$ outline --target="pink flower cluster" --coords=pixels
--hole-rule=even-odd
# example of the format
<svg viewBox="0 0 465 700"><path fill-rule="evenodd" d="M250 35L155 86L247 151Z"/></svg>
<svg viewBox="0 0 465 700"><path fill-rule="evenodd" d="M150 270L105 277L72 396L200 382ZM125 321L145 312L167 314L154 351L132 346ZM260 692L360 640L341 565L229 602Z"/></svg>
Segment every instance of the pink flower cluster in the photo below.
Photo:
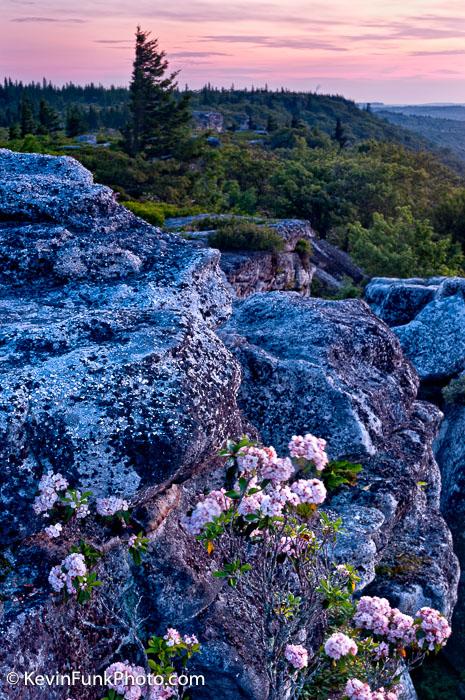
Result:
<svg viewBox="0 0 465 700"><path fill-rule="evenodd" d="M239 471L243 476L250 477L255 475L262 476L262 471L271 468L277 459L277 453L273 447L244 446L237 452L237 463Z"/></svg>
<svg viewBox="0 0 465 700"><path fill-rule="evenodd" d="M281 484L277 484L268 487L263 491L258 491L249 496L248 494L243 498L238 507L238 513L241 515L247 515L253 513L260 513L266 516L272 517L281 516L286 505L297 506L302 503L313 504L317 505L323 502L326 496L326 489L321 481L317 479L310 479L308 480L298 480L290 486ZM255 478L249 484L250 489L255 488Z"/></svg>
<svg viewBox="0 0 465 700"><path fill-rule="evenodd" d="M403 614L397 609L391 607L386 598L363 596L360 600L357 607L357 611L354 617L354 623L358 628L368 630L377 635L385 637L388 641L394 644L409 645L414 641L415 637L414 619L411 616Z"/></svg>
<svg viewBox="0 0 465 700"><path fill-rule="evenodd" d="M108 685L110 689L115 690L118 694L126 700L138 700L146 694L146 673L143 667L133 666L127 662L117 662L108 667L105 674L108 679Z"/></svg>
<svg viewBox="0 0 465 700"><path fill-rule="evenodd" d="M127 511L129 507L127 501L118 497L114 496L111 496L103 498L98 498L96 502L96 510L99 515L108 517L112 516L116 513L122 511Z"/></svg>
<svg viewBox="0 0 465 700"><path fill-rule="evenodd" d="M289 444L290 456L299 459L304 459L310 461L314 464L317 471L323 471L329 460L325 450L327 442L322 438L318 438L310 434L306 434L305 436L293 436Z"/></svg>
<svg viewBox="0 0 465 700"><path fill-rule="evenodd" d="M41 477L38 485L39 493L36 497L33 504L33 509L36 514L46 513L53 508L59 497L59 492L64 491L68 488L68 482L60 473L54 474L51 470Z"/></svg>
<svg viewBox="0 0 465 700"><path fill-rule="evenodd" d="M423 608L417 612L414 618L401 612L396 608L392 608L386 598L371 597L365 596L360 599L354 619L354 623L358 628L368 630L387 639L392 644L405 646L410 645L416 641L420 647L427 645L428 650L433 650L437 644L444 646L451 633L451 629L446 619L437 611L430 608Z"/></svg>
<svg viewBox="0 0 465 700"><path fill-rule="evenodd" d="M212 522L214 518L219 516L231 506L232 501L225 494L225 489L213 491L201 499L194 509L191 515L182 519L182 523L191 534L196 535L200 533L207 523Z"/></svg>
<svg viewBox="0 0 465 700"><path fill-rule="evenodd" d="M395 689L387 690L380 688L375 691L371 691L370 687L368 684L356 679L349 679L345 687L345 693L350 700L397 700L398 694Z"/></svg>
<svg viewBox="0 0 465 700"><path fill-rule="evenodd" d="M272 446L266 447L247 446L240 449L237 456L238 469L242 476L249 478L256 478L259 480L270 480L276 484L289 480L295 471L290 458L278 458L275 450Z"/></svg>
<svg viewBox="0 0 465 700"><path fill-rule="evenodd" d="M334 660L338 660L343 657L349 655L355 656L357 654L358 648L353 639L341 632L336 632L329 637L325 643L324 648L327 655Z"/></svg>
<svg viewBox="0 0 465 700"><path fill-rule="evenodd" d="M298 645L288 644L285 648L284 656L289 663L296 669L300 670L308 666L308 651L302 645Z"/></svg>
<svg viewBox="0 0 465 700"><path fill-rule="evenodd" d="M313 504L318 505L324 502L327 494L327 492L323 482L318 479L310 479L306 480L300 479L292 484L291 491L297 496L300 503Z"/></svg>
<svg viewBox="0 0 465 700"><path fill-rule="evenodd" d="M89 506L87 502L87 495L85 498L79 490L73 490L71 491L67 491L64 498L68 501L67 505L76 512L74 513L78 519L83 519L89 515Z"/></svg>
<svg viewBox="0 0 465 700"><path fill-rule="evenodd" d="M172 628L168 628L166 633L163 638L166 642L169 647L178 645L182 642L188 646L193 646L200 643L195 635L186 635L185 634L183 638L180 633L176 629Z"/></svg>
<svg viewBox="0 0 465 700"><path fill-rule="evenodd" d="M83 555L79 553L72 553L63 560L60 565L55 566L51 569L48 580L54 591L58 592L62 591L64 587L69 594L76 594L77 591L73 584L73 579L77 577L86 576L87 570L85 559Z"/></svg>
<svg viewBox="0 0 465 700"><path fill-rule="evenodd" d="M45 532L49 538L56 538L60 536L62 532L62 525L61 523L57 523L49 526L44 529Z"/></svg>
<svg viewBox="0 0 465 700"><path fill-rule="evenodd" d="M419 627L425 636L420 636L418 643L422 649L425 645L430 651L434 650L436 645L444 646L451 633L451 628L447 621L437 610L427 607L423 607L416 613L416 618L420 620Z"/></svg>

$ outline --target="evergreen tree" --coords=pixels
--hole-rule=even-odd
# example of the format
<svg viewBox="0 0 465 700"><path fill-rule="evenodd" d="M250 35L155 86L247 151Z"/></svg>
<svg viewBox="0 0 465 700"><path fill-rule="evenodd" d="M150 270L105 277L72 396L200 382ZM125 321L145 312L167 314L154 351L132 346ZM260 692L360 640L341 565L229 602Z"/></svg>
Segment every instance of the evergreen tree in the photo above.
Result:
<svg viewBox="0 0 465 700"><path fill-rule="evenodd" d="M36 130L36 123L33 110L31 101L27 98L22 98L20 105L20 112L21 134L21 138L29 134L34 134Z"/></svg>
<svg viewBox="0 0 465 700"><path fill-rule="evenodd" d="M83 113L81 109L77 105L72 105L68 110L66 116L66 135L71 138L73 138L85 132L86 126Z"/></svg>
<svg viewBox="0 0 465 700"><path fill-rule="evenodd" d="M44 134L53 134L60 130L60 119L58 114L45 99L41 99L39 110L39 133Z"/></svg>
<svg viewBox="0 0 465 700"><path fill-rule="evenodd" d="M342 149L348 144L348 139L346 135L345 130L339 117L337 120L333 139L338 142L341 149Z"/></svg>
<svg viewBox="0 0 465 700"><path fill-rule="evenodd" d="M163 156L170 155L186 128L190 120L189 103L189 96L185 94L180 98L176 93L177 84L176 82L177 72L167 74L169 65L164 51L159 50L157 39L150 39L150 33L142 31L138 26L136 34L136 52L130 89L130 105L131 117L125 133L126 148L129 153L134 155L142 152L149 156Z"/></svg>
<svg viewBox="0 0 465 700"><path fill-rule="evenodd" d="M9 130L9 140L13 140L18 139L21 137L21 128L19 124L18 123L14 123L10 125Z"/></svg>

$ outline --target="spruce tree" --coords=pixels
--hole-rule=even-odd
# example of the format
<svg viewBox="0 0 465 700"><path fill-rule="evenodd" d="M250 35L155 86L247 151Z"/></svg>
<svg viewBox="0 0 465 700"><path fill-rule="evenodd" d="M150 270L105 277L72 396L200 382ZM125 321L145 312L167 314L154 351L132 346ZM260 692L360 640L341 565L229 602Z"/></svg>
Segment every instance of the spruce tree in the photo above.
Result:
<svg viewBox="0 0 465 700"><path fill-rule="evenodd" d="M22 98L20 105L20 113L21 133L21 137L24 137L28 134L34 134L36 130L36 121L35 121L33 109L31 101L27 98Z"/></svg>
<svg viewBox="0 0 465 700"><path fill-rule="evenodd" d="M72 105L68 110L66 116L66 135L71 138L75 137L85 132L86 126L83 113L81 109L77 105Z"/></svg>
<svg viewBox="0 0 465 700"><path fill-rule="evenodd" d="M337 119L336 125L335 129L334 136L333 135L334 140L338 142L340 148L342 149L348 144L348 139L346 135L345 130L339 117Z"/></svg>
<svg viewBox="0 0 465 700"><path fill-rule="evenodd" d="M131 155L142 153L150 157L157 157L170 155L184 133L190 121L189 96L185 94L181 96L177 95L177 72L167 73L169 66L165 52L160 50L157 39L150 39L150 33L142 31L138 26L136 34L136 51L130 88L130 107L131 117L125 132L126 148Z"/></svg>
<svg viewBox="0 0 465 700"><path fill-rule="evenodd" d="M39 133L44 134L53 134L60 130L60 119L58 114L45 99L41 99L39 110Z"/></svg>

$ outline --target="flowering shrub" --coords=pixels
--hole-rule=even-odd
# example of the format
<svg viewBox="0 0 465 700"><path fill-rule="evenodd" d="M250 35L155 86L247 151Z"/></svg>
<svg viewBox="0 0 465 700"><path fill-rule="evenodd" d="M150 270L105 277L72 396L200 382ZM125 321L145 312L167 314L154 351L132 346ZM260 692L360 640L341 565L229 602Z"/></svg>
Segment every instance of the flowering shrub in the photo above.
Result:
<svg viewBox="0 0 465 700"><path fill-rule="evenodd" d="M128 502L121 498L113 496L102 498L98 498L96 501L96 511L100 516L108 518L116 517L127 523L129 520L130 515Z"/></svg>
<svg viewBox="0 0 465 700"><path fill-rule="evenodd" d="M179 675L193 655L200 652L200 645L195 635L181 635L175 628L169 628L163 637L153 636L149 639L144 661L151 671L147 671L144 667L131 665L128 661L115 663L106 669L105 675L108 679L109 694L101 700L116 700L121 697L127 700L138 700L142 698L149 700L166 700L170 698L177 699L183 698L185 687L179 681Z"/></svg>
<svg viewBox="0 0 465 700"><path fill-rule="evenodd" d="M413 618L390 606L386 599L363 597L357 605L352 597L359 578L352 566L332 562L335 541L342 524L340 520L332 520L319 507L327 499L327 489L353 483L361 467L347 462L329 462L325 441L311 435L293 436L289 444L289 457L280 458L273 447L262 447L244 438L237 443L229 441L220 454L227 459L227 487L202 495L190 514L181 519L184 527L202 543L212 557L215 577L225 580L233 589L231 597L247 618L255 645L262 657L270 686L269 700L304 698L319 700L393 700L398 697L399 681L403 666L420 664L427 652L440 649L450 634L448 622L436 611L424 608Z"/></svg>
<svg viewBox="0 0 465 700"><path fill-rule="evenodd" d="M51 539L59 538L63 530L63 523L67 523L74 517L80 521L91 513L89 500L92 495L91 491L82 492L78 489L69 488L69 482L60 474L49 471L39 480L38 493L33 504L33 509L36 514L41 514L46 518L53 518L56 522L45 527L44 532ZM79 548L73 547L70 554L58 565L53 567L49 575L49 583L55 592L64 592L66 597L74 594L80 604L90 600L93 588L101 585L94 573L88 571L89 565L94 563L100 554L97 550L82 542ZM111 525L114 520L125 528L131 524L131 515L127 500L114 496L96 499L95 508L98 515L102 517L107 525ZM141 532L130 535L127 541L128 549L135 564L141 564L143 555L147 550L149 539Z"/></svg>
<svg viewBox="0 0 465 700"><path fill-rule="evenodd" d="M82 604L90 600L94 588L100 586L101 582L97 580L96 574L90 571L91 568L100 557L100 554L94 549L82 541L79 547L74 547L69 555L58 565L53 567L50 572L48 580L53 590L58 593L62 592L66 597L75 596L78 603Z"/></svg>
<svg viewBox="0 0 465 700"><path fill-rule="evenodd" d="M134 534L129 537L128 544L129 551L132 557L135 564L140 565L142 561L142 554L147 551L147 547L149 542L148 538L144 536L142 532L137 535Z"/></svg>

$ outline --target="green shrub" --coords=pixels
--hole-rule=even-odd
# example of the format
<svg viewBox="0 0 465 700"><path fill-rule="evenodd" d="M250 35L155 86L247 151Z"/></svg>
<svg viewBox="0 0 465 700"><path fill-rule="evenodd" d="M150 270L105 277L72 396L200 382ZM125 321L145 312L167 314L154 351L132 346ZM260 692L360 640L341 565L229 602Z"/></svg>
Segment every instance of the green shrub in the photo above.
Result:
<svg viewBox="0 0 465 700"><path fill-rule="evenodd" d="M196 212L191 209L181 208L175 205L162 202L149 202L127 201L122 203L125 207L131 211L137 216L143 219L149 223L156 226L162 226L166 218L191 215Z"/></svg>
<svg viewBox="0 0 465 700"><path fill-rule="evenodd" d="M442 391L444 399L448 404L454 404L461 405L465 404L465 375L462 375L456 379L452 379L450 382Z"/></svg>
<svg viewBox="0 0 465 700"><path fill-rule="evenodd" d="M403 207L397 210L395 218L387 218L375 212L372 225L367 228L358 223L349 226L349 251L357 264L370 276L390 276L407 278L412 276L457 275L463 274L464 257L458 244L452 242L450 238L438 238L428 220L415 218L411 208Z"/></svg>
<svg viewBox="0 0 465 700"><path fill-rule="evenodd" d="M246 221L228 221L222 222L218 230L210 234L209 239L209 246L224 250L245 250L268 251L278 252L283 249L284 242L275 229L268 226L261 226L255 223Z"/></svg>
<svg viewBox="0 0 465 700"><path fill-rule="evenodd" d="M308 239L299 239L295 246L294 251L302 257L310 257L312 254L312 245Z"/></svg>

